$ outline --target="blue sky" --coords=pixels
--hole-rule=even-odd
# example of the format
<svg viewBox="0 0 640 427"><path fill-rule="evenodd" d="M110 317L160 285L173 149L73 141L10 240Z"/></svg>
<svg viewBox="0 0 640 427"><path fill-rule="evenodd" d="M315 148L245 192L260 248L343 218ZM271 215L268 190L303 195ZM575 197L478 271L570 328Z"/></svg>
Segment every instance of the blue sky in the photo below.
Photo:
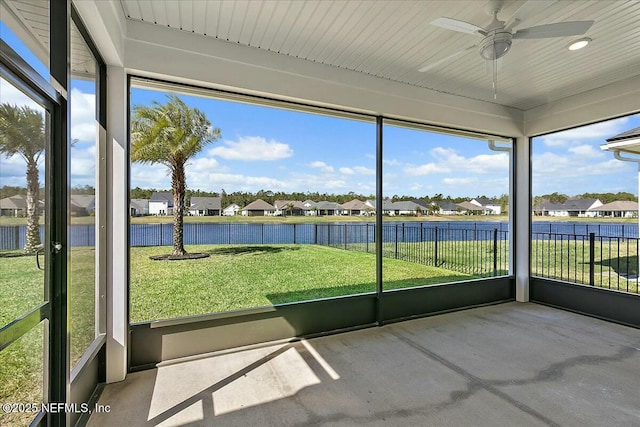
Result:
<svg viewBox="0 0 640 427"><path fill-rule="evenodd" d="M189 188L212 191L254 191L258 190L373 194L375 190L375 124L247 104L180 95L188 104L203 110L213 125L221 129L222 138L207 147L188 163L187 184ZM489 151L486 141L470 139L385 125L384 134L384 196L409 195L420 197L440 193L456 197L497 196L508 192L508 158L505 153ZM607 138L640 125L640 114L533 139L533 195L557 192L573 195L588 192L637 192L637 170L635 165L614 160L611 153L602 152L599 147ZM71 172L72 186L95 185L95 99L93 82L72 80L71 99L71 135L78 141L72 150ZM132 164L132 187L170 188L170 180L164 166ZM24 166L19 158L0 157L0 185L25 185ZM43 76L48 76L47 68L19 42L4 25L0 24L3 39L21 53ZM166 101L166 94L155 91L132 88L132 105ZM24 95L0 80L0 101L23 105L34 105Z"/></svg>
<svg viewBox="0 0 640 427"><path fill-rule="evenodd" d="M90 185L95 187L96 159L95 83L94 81L71 79L70 101L71 109L71 138L76 141L71 149L70 158L70 167L71 187ZM11 158L0 156L0 186L26 186L26 166L22 158L16 155ZM47 66L34 54L2 23L0 23L0 34L3 40L22 55L26 62L48 81L49 71ZM14 105L25 106L44 112L44 109L3 79L0 79L0 102ZM44 185L44 157L40 158L40 184Z"/></svg>

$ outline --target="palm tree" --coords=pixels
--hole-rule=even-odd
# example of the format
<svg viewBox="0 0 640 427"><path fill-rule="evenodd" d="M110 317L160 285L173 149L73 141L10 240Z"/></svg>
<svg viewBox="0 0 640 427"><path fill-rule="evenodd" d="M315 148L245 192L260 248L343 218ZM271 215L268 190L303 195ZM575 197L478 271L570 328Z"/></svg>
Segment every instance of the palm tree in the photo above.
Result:
<svg viewBox="0 0 640 427"><path fill-rule="evenodd" d="M3 103L0 107L0 154L11 157L17 154L25 160L27 167L26 172L27 192L26 196L27 208L27 230L26 241L24 250L28 253L34 253L40 243L40 234L38 197L40 188L38 163L45 149L45 125L43 115L40 111L26 106L20 106Z"/></svg>
<svg viewBox="0 0 640 427"><path fill-rule="evenodd" d="M183 221L186 183L185 170L186 161L198 153L208 144L220 138L221 133L219 128L212 128L204 113L196 108L191 108L175 95L169 95L167 104L161 104L154 101L151 107L139 105L134 107L134 115L131 125L131 135L132 139L131 156L131 161L146 164L161 164L167 167L171 175L174 207L173 212L173 250L170 258L181 258L187 254L183 242Z"/></svg>

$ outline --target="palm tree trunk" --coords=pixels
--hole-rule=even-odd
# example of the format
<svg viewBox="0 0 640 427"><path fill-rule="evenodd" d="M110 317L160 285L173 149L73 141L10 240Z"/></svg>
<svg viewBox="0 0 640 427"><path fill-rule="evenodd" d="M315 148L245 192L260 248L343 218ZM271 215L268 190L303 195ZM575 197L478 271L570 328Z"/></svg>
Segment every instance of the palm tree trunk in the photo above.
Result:
<svg viewBox="0 0 640 427"><path fill-rule="evenodd" d="M38 199L39 193L39 173L36 160L30 159L27 163L27 172L26 176L27 182L27 192L26 196L27 210L27 220L26 241L24 251L28 253L33 253L36 251L36 247L41 243L40 236L39 213Z"/></svg>
<svg viewBox="0 0 640 427"><path fill-rule="evenodd" d="M172 180L174 205L173 216L173 246L172 257L180 257L186 255L183 242L183 223L185 195L185 185L186 179L185 174L184 163L175 165L172 169Z"/></svg>

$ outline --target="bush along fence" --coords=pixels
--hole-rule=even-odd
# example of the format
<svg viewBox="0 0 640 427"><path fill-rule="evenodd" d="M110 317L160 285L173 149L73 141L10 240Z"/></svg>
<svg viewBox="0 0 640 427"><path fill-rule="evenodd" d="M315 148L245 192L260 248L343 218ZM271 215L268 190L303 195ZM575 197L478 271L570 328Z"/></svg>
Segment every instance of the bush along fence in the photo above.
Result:
<svg viewBox="0 0 640 427"><path fill-rule="evenodd" d="M534 233L532 242L531 255L532 276L548 278L621 291L639 294L639 252L640 238L599 236L594 233L582 235L559 233Z"/></svg>

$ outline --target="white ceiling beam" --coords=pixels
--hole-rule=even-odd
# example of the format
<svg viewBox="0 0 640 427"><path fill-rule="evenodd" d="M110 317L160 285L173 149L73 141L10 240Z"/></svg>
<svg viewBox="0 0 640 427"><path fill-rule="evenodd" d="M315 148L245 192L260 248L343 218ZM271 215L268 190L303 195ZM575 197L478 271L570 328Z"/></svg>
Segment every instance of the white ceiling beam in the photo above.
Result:
<svg viewBox="0 0 640 427"><path fill-rule="evenodd" d="M128 20L126 46L125 67L138 74L207 86L231 89L283 99L299 101L398 118L415 120L434 124L509 136L522 136L523 114L521 110L399 83L339 68L176 30Z"/></svg>
<svg viewBox="0 0 640 427"><path fill-rule="evenodd" d="M531 136L545 134L622 116L640 112L640 79L633 77L605 86L575 95L528 110L524 112L525 128L526 135Z"/></svg>
<svg viewBox="0 0 640 427"><path fill-rule="evenodd" d="M125 18L119 2L103 1L83 1L75 0L74 5L84 24L90 34L93 41L96 45L107 65L122 66L124 57L126 27Z"/></svg>

